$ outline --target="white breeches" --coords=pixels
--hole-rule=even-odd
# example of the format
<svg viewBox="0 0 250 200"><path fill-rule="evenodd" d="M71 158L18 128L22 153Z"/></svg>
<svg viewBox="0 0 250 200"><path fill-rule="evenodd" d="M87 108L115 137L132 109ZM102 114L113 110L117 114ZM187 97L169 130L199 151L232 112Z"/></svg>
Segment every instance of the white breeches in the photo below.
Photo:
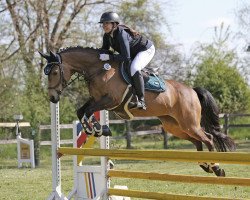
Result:
<svg viewBox="0 0 250 200"><path fill-rule="evenodd" d="M155 53L155 48L153 44L148 50L139 52L133 60L131 64L131 70L130 68L131 74L132 77L136 72L137 71L141 70L150 62L153 57Z"/></svg>

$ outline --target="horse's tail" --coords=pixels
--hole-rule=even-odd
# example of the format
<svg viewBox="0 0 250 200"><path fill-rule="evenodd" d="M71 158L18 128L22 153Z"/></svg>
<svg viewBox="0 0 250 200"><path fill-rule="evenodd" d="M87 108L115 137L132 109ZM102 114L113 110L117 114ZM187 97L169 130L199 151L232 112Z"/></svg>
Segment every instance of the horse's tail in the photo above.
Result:
<svg viewBox="0 0 250 200"><path fill-rule="evenodd" d="M205 89L203 88L197 87L192 89L197 93L202 108L201 117L201 126L206 130L204 131L213 135L213 140L215 147L217 151L226 152L227 150L231 151L235 151L236 149L236 145L232 139L228 136L225 134L221 132L221 130L219 122L219 109L211 93Z"/></svg>

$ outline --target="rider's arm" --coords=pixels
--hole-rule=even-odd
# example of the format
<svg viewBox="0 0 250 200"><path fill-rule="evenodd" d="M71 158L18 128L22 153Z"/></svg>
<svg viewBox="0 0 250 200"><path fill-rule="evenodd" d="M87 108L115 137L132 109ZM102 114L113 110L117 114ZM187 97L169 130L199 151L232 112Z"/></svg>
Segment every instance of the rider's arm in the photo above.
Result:
<svg viewBox="0 0 250 200"><path fill-rule="evenodd" d="M113 60L118 61L122 61L129 62L131 61L130 52L129 37L130 37L128 33L125 31L123 30L119 32L117 38L120 45L120 54L114 54L113 56Z"/></svg>

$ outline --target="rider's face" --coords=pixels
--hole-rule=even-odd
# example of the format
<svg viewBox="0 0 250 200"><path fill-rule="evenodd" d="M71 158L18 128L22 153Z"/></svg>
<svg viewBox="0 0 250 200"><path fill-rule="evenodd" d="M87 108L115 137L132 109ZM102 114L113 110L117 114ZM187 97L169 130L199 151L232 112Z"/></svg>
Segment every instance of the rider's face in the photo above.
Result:
<svg viewBox="0 0 250 200"><path fill-rule="evenodd" d="M112 31L113 27L113 23L111 22L103 22L102 26L105 33L110 33Z"/></svg>

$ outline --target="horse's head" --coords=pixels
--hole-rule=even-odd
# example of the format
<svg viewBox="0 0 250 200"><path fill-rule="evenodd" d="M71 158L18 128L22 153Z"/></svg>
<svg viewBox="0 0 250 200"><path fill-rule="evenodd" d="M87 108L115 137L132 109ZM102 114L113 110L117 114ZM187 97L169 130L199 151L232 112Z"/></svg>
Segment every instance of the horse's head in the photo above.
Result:
<svg viewBox="0 0 250 200"><path fill-rule="evenodd" d="M54 54L51 50L49 55L47 55L40 52L39 52L41 56L47 60L47 64L45 68L44 67L44 72L48 77L48 92L50 100L53 103L57 103L60 99L60 93L61 95L63 89L67 86L67 83L71 77L70 68L66 66L68 65L63 63L62 62L61 58L59 54Z"/></svg>

